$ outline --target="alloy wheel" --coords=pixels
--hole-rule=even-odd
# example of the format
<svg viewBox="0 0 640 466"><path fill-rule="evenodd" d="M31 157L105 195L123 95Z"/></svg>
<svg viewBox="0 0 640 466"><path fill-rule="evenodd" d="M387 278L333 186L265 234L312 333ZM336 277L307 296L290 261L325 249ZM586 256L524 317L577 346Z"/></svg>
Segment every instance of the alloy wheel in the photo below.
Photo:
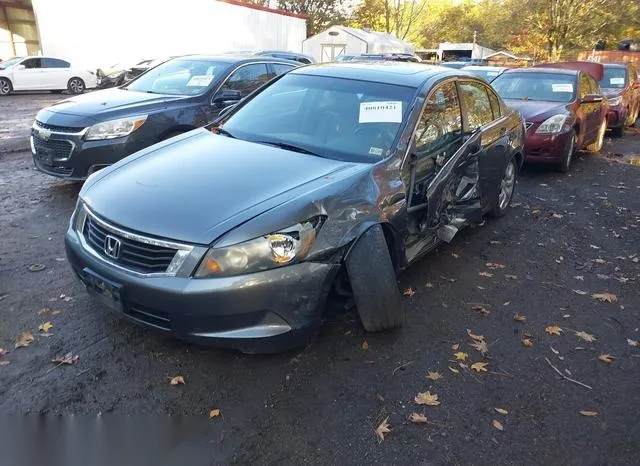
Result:
<svg viewBox="0 0 640 466"><path fill-rule="evenodd" d="M0 80L0 95L8 95L11 91L11 86L9 82L3 79L4 80Z"/></svg>
<svg viewBox="0 0 640 466"><path fill-rule="evenodd" d="M516 174L516 169L513 160L512 160L507 164L500 187L499 199L499 207L502 211L508 206L510 201L513 194L515 182Z"/></svg>
<svg viewBox="0 0 640 466"><path fill-rule="evenodd" d="M84 90L84 86L83 82L79 79L72 79L69 84L69 87L72 93L77 94L81 94Z"/></svg>

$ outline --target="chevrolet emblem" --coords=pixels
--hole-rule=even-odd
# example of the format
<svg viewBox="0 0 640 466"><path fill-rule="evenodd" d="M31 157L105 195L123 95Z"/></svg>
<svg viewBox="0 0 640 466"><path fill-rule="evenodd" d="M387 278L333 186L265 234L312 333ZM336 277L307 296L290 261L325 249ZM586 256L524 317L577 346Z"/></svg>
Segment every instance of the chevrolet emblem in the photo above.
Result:
<svg viewBox="0 0 640 466"><path fill-rule="evenodd" d="M38 135L42 140L47 141L49 140L52 133L49 131L45 129L39 129L38 131Z"/></svg>

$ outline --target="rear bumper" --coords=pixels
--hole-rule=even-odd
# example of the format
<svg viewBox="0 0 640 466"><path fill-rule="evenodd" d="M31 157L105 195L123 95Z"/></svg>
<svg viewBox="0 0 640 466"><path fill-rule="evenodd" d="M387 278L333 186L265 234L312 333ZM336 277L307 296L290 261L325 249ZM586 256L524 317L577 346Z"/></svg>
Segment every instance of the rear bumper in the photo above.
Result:
<svg viewBox="0 0 640 466"><path fill-rule="evenodd" d="M568 139L573 132L569 130L556 134L538 134L534 132L538 125L535 125L528 129L525 135L525 144L524 148L525 162L544 163L559 163L563 161L564 153Z"/></svg>
<svg viewBox="0 0 640 466"><path fill-rule="evenodd" d="M75 274L86 286L89 282L88 275L98 277L119 289L118 313L146 326L170 333L181 339L191 342L233 348L252 353L275 352L305 344L320 325L326 298L340 265L307 262L272 270L239 276L208 279L162 276L136 276L116 268L86 251L74 230L68 230L65 239L67 256Z"/></svg>

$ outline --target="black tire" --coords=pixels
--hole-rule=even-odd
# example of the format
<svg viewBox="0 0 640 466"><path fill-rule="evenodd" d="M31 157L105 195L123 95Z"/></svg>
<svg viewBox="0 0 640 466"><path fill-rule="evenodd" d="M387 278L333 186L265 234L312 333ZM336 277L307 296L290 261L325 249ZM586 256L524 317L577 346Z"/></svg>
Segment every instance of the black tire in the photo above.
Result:
<svg viewBox="0 0 640 466"><path fill-rule="evenodd" d="M401 326L403 321L403 315L400 291L397 284L395 271L381 225L375 225L367 230L357 241L351 250L346 260L346 268L354 299L363 327L370 332L374 332L396 328Z"/></svg>
<svg viewBox="0 0 640 466"><path fill-rule="evenodd" d="M624 124L623 126L617 127L615 127L611 129L611 133L612 137L619 138L623 136L624 134Z"/></svg>
<svg viewBox="0 0 640 466"><path fill-rule="evenodd" d="M488 212L488 216L495 218L499 218L505 215L512 200L516 185L519 168L519 163L514 156L512 157L505 166L501 180L500 186L492 205L492 209ZM505 190L505 199L503 202L502 198L503 190ZM510 187L509 191L504 189Z"/></svg>
<svg viewBox="0 0 640 466"><path fill-rule="evenodd" d="M575 130L573 130L570 135L565 146L562 162L558 165L557 170L562 173L565 173L569 171L573 157L577 149L577 138Z"/></svg>
<svg viewBox="0 0 640 466"><path fill-rule="evenodd" d="M5 96L10 94L13 90L12 84L10 80L5 78L0 78L0 96Z"/></svg>
<svg viewBox="0 0 640 466"><path fill-rule="evenodd" d="M81 78L75 77L69 80L67 88L68 92L75 95L80 94L81 94L86 90L86 86L84 82Z"/></svg>

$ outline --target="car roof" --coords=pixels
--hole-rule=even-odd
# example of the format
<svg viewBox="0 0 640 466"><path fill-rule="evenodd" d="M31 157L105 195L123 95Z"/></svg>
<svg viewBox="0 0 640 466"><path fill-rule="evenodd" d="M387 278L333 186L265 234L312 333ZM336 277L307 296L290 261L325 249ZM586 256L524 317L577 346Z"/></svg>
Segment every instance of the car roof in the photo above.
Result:
<svg viewBox="0 0 640 466"><path fill-rule="evenodd" d="M223 54L219 55L187 55L175 57L174 60L189 59L207 61L214 61L232 64L236 63L257 61L260 62L288 63L292 63L291 61L284 59L267 56L247 54L232 54L226 55Z"/></svg>
<svg viewBox="0 0 640 466"><path fill-rule="evenodd" d="M469 66L465 66L461 69L466 71L469 70L486 70L490 71L501 70L505 70L509 68L497 66L470 65Z"/></svg>
<svg viewBox="0 0 640 466"><path fill-rule="evenodd" d="M414 87L419 87L427 80L437 75L448 76L460 76L459 70L418 63L389 61L334 62L311 65L296 69L290 73L368 81Z"/></svg>
<svg viewBox="0 0 640 466"><path fill-rule="evenodd" d="M549 74L568 75L576 76L580 72L577 70L557 68L547 67L532 68L519 68L509 69L504 72L503 75L517 73Z"/></svg>

